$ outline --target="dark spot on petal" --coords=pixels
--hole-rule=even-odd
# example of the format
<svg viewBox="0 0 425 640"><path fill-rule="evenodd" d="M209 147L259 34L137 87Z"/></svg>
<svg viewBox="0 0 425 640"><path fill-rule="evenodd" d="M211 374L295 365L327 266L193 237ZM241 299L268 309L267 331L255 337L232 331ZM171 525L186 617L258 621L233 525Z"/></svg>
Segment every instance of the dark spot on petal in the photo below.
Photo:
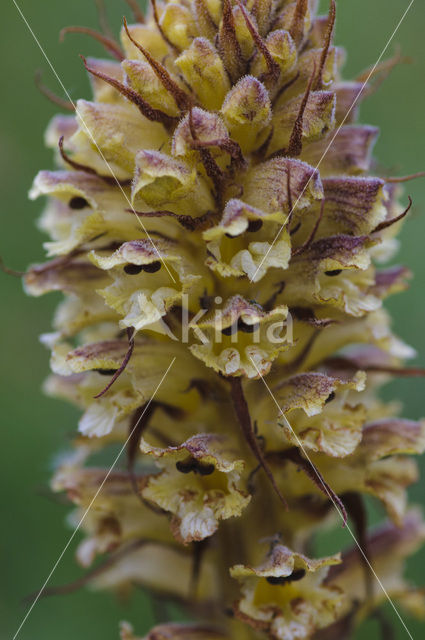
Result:
<svg viewBox="0 0 425 640"><path fill-rule="evenodd" d="M143 270L148 273L154 273L160 270L161 266L161 262L159 260L148 264L143 265Z"/></svg>
<svg viewBox="0 0 425 640"><path fill-rule="evenodd" d="M325 404L331 402L335 397L335 393L333 390L329 395L325 401Z"/></svg>
<svg viewBox="0 0 425 640"><path fill-rule="evenodd" d="M297 581L301 580L306 574L306 571L303 569L299 569L294 571L293 572L289 577L288 575L288 579L290 582Z"/></svg>
<svg viewBox="0 0 425 640"><path fill-rule="evenodd" d="M325 275L330 276L335 276L339 275L342 271L342 269L334 269L336 270L331 270L325 271Z"/></svg>
<svg viewBox="0 0 425 640"><path fill-rule="evenodd" d="M199 303L201 308L204 309L209 310L213 306L214 300L214 296L209 296L206 291L205 291L203 295L199 297Z"/></svg>
<svg viewBox="0 0 425 640"><path fill-rule="evenodd" d="M222 329L222 334L228 336L233 335L231 334L235 333L235 329L236 329L234 325L231 325Z"/></svg>
<svg viewBox="0 0 425 640"><path fill-rule="evenodd" d="M284 576L280 577L270 576L266 578L267 582L272 585L282 585L300 580L304 577L306 573L304 569L294 570L289 576Z"/></svg>
<svg viewBox="0 0 425 640"><path fill-rule="evenodd" d="M143 269L143 265L139 265L128 263L130 264L125 265L124 268L124 272L129 275L136 275L140 273Z"/></svg>
<svg viewBox="0 0 425 640"><path fill-rule="evenodd" d="M215 470L215 468L214 464L210 463L211 464L205 464L198 462L195 471L196 472L203 476L207 476L212 474Z"/></svg>
<svg viewBox="0 0 425 640"><path fill-rule="evenodd" d="M238 236L233 235L229 233L224 234L227 235L225 236L231 239L236 239L234 238L238 237Z"/></svg>
<svg viewBox="0 0 425 640"><path fill-rule="evenodd" d="M176 469L180 472L186 474L192 472L197 473L202 476L207 476L212 474L215 470L214 464L202 463L202 462L191 457L176 462Z"/></svg>
<svg viewBox="0 0 425 640"><path fill-rule="evenodd" d="M89 206L89 204L86 199L80 196L75 196L70 199L69 204L70 209L79 210Z"/></svg>
<svg viewBox="0 0 425 640"><path fill-rule="evenodd" d="M109 376L113 375L116 373L117 369L102 369L98 368L92 370L102 375Z"/></svg>
<svg viewBox="0 0 425 640"><path fill-rule="evenodd" d="M301 222L299 222L290 230L290 234L291 236L293 235L299 230L301 226Z"/></svg>
<svg viewBox="0 0 425 640"><path fill-rule="evenodd" d="M255 232L259 231L262 227L263 225L263 221L259 219L255 219L257 220L250 220L247 228L247 232Z"/></svg>
<svg viewBox="0 0 425 640"><path fill-rule="evenodd" d="M274 585L281 585L286 584L288 580L287 577L283 577L269 576L270 577L266 577L266 580L269 584Z"/></svg>
<svg viewBox="0 0 425 640"><path fill-rule="evenodd" d="M259 328L259 324L257 323L252 324L246 323L240 318L239 318L237 327L239 331L241 331L245 333L253 333Z"/></svg>
<svg viewBox="0 0 425 640"><path fill-rule="evenodd" d="M194 470L194 462L195 462L193 458L187 458L189 459L181 460L177 461L175 466L178 471L182 473L187 474Z"/></svg>

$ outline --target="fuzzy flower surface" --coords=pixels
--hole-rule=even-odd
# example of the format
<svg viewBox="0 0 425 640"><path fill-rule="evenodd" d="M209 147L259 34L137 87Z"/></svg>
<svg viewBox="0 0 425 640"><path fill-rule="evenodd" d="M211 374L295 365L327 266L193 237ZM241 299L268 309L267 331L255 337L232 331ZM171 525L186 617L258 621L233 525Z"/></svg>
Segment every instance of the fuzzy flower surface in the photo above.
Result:
<svg viewBox="0 0 425 640"><path fill-rule="evenodd" d="M372 149L378 130L358 123L356 104L364 86L342 78L344 51L332 44L336 4L331 1L328 15L318 15L316 0L177 0L152 3L145 18L132 1L135 23L124 21L119 41L97 34L114 59L82 58L92 84L93 99L77 101L74 115L57 115L47 128L46 143L56 151L57 170L38 173L29 196L48 198L39 225L49 236L45 246L49 261L29 267L24 279L26 291L35 297L54 290L64 293L49 332L42 339L51 352L51 375L45 383L46 393L67 400L82 410L73 450L61 458L52 481L53 491L64 491L75 508L69 519L76 525L88 507L76 556L85 573L77 583L125 594L135 586L149 589L154 597L176 602L190 614L193 624L160 622L144 640L295 640L344 638L384 600L365 559L373 565L386 591L403 608L418 615L425 615L424 595L403 577L404 563L425 538L425 526L418 511L407 506L406 489L419 478L414 456L425 450L425 423L400 418L396 404L382 402L378 391L391 375L408 372L404 362L414 351L393 334L382 300L406 287L407 269L385 265L397 248L396 236L407 211L396 184L370 174ZM330 556L318 558L313 546L318 532L339 524L350 517L364 553L338 549ZM368 531L364 498L381 504L389 517L376 531ZM137 640L131 624L121 624L121 640ZM110 470L117 447L124 451L117 465Z"/></svg>

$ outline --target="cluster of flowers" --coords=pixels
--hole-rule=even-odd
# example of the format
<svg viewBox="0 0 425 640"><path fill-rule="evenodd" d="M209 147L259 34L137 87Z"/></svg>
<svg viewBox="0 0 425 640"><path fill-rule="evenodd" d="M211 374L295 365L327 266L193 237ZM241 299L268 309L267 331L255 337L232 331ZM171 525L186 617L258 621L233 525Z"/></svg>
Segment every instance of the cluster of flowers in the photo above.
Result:
<svg viewBox="0 0 425 640"><path fill-rule="evenodd" d="M93 587L125 592L134 584L150 589L154 597L176 601L203 622L196 624L160 624L146 638L209 640L269 638L280 640L347 638L355 624L382 604L385 592L374 582L369 562L391 599L418 616L425 612L423 595L403 578L404 561L425 539L425 528L419 512L406 506L406 488L417 479L417 463L409 456L425 449L425 424L397 418L398 404L380 401L377 390L414 352L392 333L382 300L405 287L408 271L402 267L381 267L395 253L403 212L396 183L368 175L377 129L353 123L363 82L341 80L344 51L332 45L336 6L332 0L328 16L317 16L316 0L176 0L152 4L145 21L136 8L136 24L123 25L119 44L110 37L96 34L117 60L82 59L92 81L93 101L78 100L76 114L56 116L47 129L46 143L56 150L59 170L38 173L30 197L48 196L39 227L51 237L45 245L50 261L30 268L25 276L25 289L33 296L60 289L65 295L54 317L54 332L42 337L52 354L47 392L75 403L83 411L72 453L62 458L51 483L54 491L65 491L76 507L71 522L81 522L85 536L76 553L79 564L88 568L103 555L84 580ZM315 534L338 523L349 516L361 547L313 560ZM372 496L385 507L389 519L376 530L367 530L363 496ZM270 327L291 317L291 340L270 340ZM115 451L125 445L126 463L109 470ZM122 625L122 640L136 640L130 625Z"/></svg>

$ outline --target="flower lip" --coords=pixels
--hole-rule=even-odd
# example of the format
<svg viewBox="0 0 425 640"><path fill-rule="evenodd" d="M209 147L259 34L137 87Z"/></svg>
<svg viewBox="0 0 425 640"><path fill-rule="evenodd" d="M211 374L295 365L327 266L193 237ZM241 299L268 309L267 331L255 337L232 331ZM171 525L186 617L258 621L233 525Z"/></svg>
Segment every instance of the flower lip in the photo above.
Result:
<svg viewBox="0 0 425 640"><path fill-rule="evenodd" d="M71 209L75 209L79 210L89 206L89 204L86 199L80 196L73 196L69 202L69 205Z"/></svg>

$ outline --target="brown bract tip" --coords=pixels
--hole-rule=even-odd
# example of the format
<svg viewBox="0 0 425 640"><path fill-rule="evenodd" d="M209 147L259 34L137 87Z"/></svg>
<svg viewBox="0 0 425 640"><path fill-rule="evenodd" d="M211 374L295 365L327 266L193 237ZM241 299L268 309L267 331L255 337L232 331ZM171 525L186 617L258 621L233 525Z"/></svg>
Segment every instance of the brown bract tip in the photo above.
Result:
<svg viewBox="0 0 425 640"><path fill-rule="evenodd" d="M248 406L243 389L240 377L230 377L228 380L231 386L231 396L235 413L243 433L245 439L247 443L259 464L263 468L271 483L274 490L285 508L288 509L288 505L285 499L277 485L274 476L263 452L259 444L257 437L253 428Z"/></svg>
<svg viewBox="0 0 425 640"><path fill-rule="evenodd" d="M173 79L164 66L153 58L149 52L132 37L129 31L125 16L123 20L125 30L127 35L130 40L138 49L142 53L165 88L173 97L178 107L183 111L188 110L192 104L191 98L179 86Z"/></svg>
<svg viewBox="0 0 425 640"><path fill-rule="evenodd" d="M103 80L119 91L119 92L137 107L143 116L152 121L159 122L167 126L174 125L177 119L167 114L160 110L154 108L146 101L136 91L117 80L107 75L88 66L87 60L84 56L80 55L81 58L87 71L98 78Z"/></svg>
<svg viewBox="0 0 425 640"><path fill-rule="evenodd" d="M156 4L156 0L150 0L150 4L151 3L154 20L160 34L165 42L176 52L176 48L174 44L169 40L164 32L160 23Z"/></svg>
<svg viewBox="0 0 425 640"><path fill-rule="evenodd" d="M238 5L240 8L249 31L258 49L263 56L268 67L270 79L275 82L276 82L280 74L280 70L279 66L272 57L266 45L252 21L246 9L240 0L236 0Z"/></svg>
<svg viewBox="0 0 425 640"><path fill-rule="evenodd" d="M298 47L301 43L303 38L304 28L304 22L306 14L308 7L308 0L297 0L296 8L295 9L293 19L289 31L290 34Z"/></svg>
<svg viewBox="0 0 425 640"><path fill-rule="evenodd" d="M59 137L58 145L60 154L63 160L77 171L82 171L96 176L102 180L107 184L111 186L118 185L122 187L127 186L131 183L131 179L125 180L120 180L113 175L107 176L99 174L96 170L89 166L75 161L70 157L64 149L63 144L64 140L64 136Z"/></svg>
<svg viewBox="0 0 425 640"><path fill-rule="evenodd" d="M107 18L105 3L105 0L95 0L98 17L99 25L102 31L106 36L112 40L115 40Z"/></svg>
<svg viewBox="0 0 425 640"><path fill-rule="evenodd" d="M305 111L311 91L314 78L316 74L316 67L314 64L314 69L309 81L298 112L290 138L287 153L287 155L293 156L297 156L301 154L302 148L303 120Z"/></svg>
<svg viewBox="0 0 425 640"><path fill-rule="evenodd" d="M132 11L134 18L139 24L143 24L145 21L145 17L143 13L136 0L126 0L124 1L128 4Z"/></svg>
<svg viewBox="0 0 425 640"><path fill-rule="evenodd" d="M396 177L389 177L383 178L387 183L394 184L402 183L419 178L425 177L425 171L421 171L414 174L406 175L408 176Z"/></svg>
<svg viewBox="0 0 425 640"><path fill-rule="evenodd" d="M335 0L331 0L328 17L328 21L326 31L323 47L319 64L319 68L315 85L314 89L317 90L321 89L322 85L322 81L323 71L326 61L328 55L329 49L331 43L336 17L336 7Z"/></svg>
<svg viewBox="0 0 425 640"><path fill-rule="evenodd" d="M131 418L129 428L129 433L126 445L127 445L127 468L134 493L141 501L144 505L144 501L139 492L137 481L134 471L134 467L138 450L139 450L140 441L143 434L149 424L150 420L158 406L159 405L155 402L151 400L135 410Z"/></svg>
<svg viewBox="0 0 425 640"><path fill-rule="evenodd" d="M124 55L118 43L113 39L90 28L81 26L70 26L62 29L59 36L61 43L64 39L64 36L68 33L79 33L87 35L93 38L102 44L108 52L120 62L124 59Z"/></svg>
<svg viewBox="0 0 425 640"><path fill-rule="evenodd" d="M375 233L383 230L391 226L399 221L405 217L411 208L413 203L411 198L412 197L408 196L409 202L409 204L405 210L398 216L392 219L383 221L379 224L375 228L371 233Z"/></svg>
<svg viewBox="0 0 425 640"><path fill-rule="evenodd" d="M216 212L212 211L209 211L202 215L197 217L193 217L189 215L181 214L177 214L171 211L165 210L160 210L145 212L134 211L133 209L126 209L127 212L135 214L139 217L150 217L154 218L165 217L169 217L173 218L184 228L189 231L204 230L211 226L214 222L217 216Z"/></svg>
<svg viewBox="0 0 425 640"><path fill-rule="evenodd" d="M308 459L304 457L297 447L294 447L276 455L289 460L301 468L315 485L332 503L341 516L343 521L343 527L345 527L348 518L346 509L342 501L336 493L331 488L315 465Z"/></svg>
<svg viewBox="0 0 425 640"><path fill-rule="evenodd" d="M319 215L313 228L309 236L305 242L299 247L292 252L292 256L298 255L302 253L308 249L314 240L319 226L321 221L323 217L325 200L324 198L321 203L321 206L320 210Z"/></svg>
<svg viewBox="0 0 425 640"><path fill-rule="evenodd" d="M26 272L15 270L10 268L5 265L2 257L0 255L0 270L4 272L5 274L20 278L26 275Z"/></svg>
<svg viewBox="0 0 425 640"><path fill-rule="evenodd" d="M41 70L37 70L34 77L36 86L39 91L53 103L63 109L70 111L75 111L75 105L68 99L62 98L58 96L43 83L41 79L42 78L42 74Z"/></svg>
<svg viewBox="0 0 425 640"><path fill-rule="evenodd" d="M192 143L198 150L206 173L214 185L215 189L215 198L218 205L221 205L223 194L223 188L225 177L223 172L214 159L210 151L203 144L199 144L198 138L194 122L193 113L193 109L189 109L189 127L192 138Z"/></svg>
<svg viewBox="0 0 425 640"><path fill-rule="evenodd" d="M222 21L218 36L218 50L229 75L234 82L244 73L245 67L245 61L243 57L242 51L236 35L236 29L233 11L230 0L224 0L223 5Z"/></svg>
<svg viewBox="0 0 425 640"><path fill-rule="evenodd" d="M102 391L95 395L94 398L97 399L105 395L118 378L125 370L129 362L133 352L135 344L134 341L134 331L130 328L127 329L128 343L128 349L122 362L122 363L115 373L110 381Z"/></svg>

